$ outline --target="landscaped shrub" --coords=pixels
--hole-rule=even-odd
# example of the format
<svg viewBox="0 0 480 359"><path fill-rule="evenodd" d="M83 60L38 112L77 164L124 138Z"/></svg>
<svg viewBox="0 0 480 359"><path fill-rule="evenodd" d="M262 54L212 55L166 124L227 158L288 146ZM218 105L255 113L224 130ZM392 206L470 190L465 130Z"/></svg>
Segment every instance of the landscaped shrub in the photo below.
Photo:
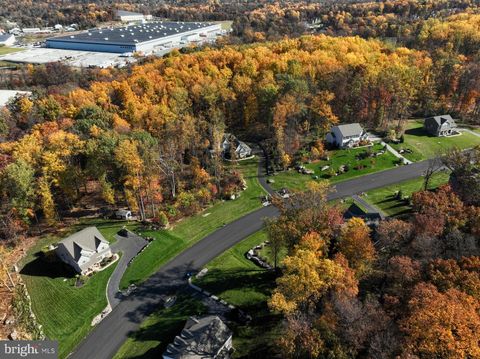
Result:
<svg viewBox="0 0 480 359"><path fill-rule="evenodd" d="M184 214L187 215L191 215L199 211L199 204L197 200L196 199L194 194L190 192L181 192L177 197L176 204L177 208Z"/></svg>
<svg viewBox="0 0 480 359"><path fill-rule="evenodd" d="M368 140L361 140L358 142L358 146L366 146L370 144L371 142Z"/></svg>
<svg viewBox="0 0 480 359"><path fill-rule="evenodd" d="M168 217L164 211L160 211L158 215L158 222L162 227L166 227L170 224L169 223Z"/></svg>
<svg viewBox="0 0 480 359"><path fill-rule="evenodd" d="M212 196L210 191L207 188L203 187L204 188L200 188L195 194L195 196L201 204L203 206L207 204L212 200Z"/></svg>
<svg viewBox="0 0 480 359"><path fill-rule="evenodd" d="M330 178L336 175L336 171L332 168L331 168L327 170L324 176L326 177L324 178Z"/></svg>
<svg viewBox="0 0 480 359"><path fill-rule="evenodd" d="M228 199L233 195L241 191L244 185L244 181L239 171L233 171L228 174L224 176L224 178L221 183L222 197Z"/></svg>
<svg viewBox="0 0 480 359"><path fill-rule="evenodd" d="M178 213L178 211L176 207L172 205L168 205L166 210L167 210L168 215L172 218L173 218L177 217Z"/></svg>

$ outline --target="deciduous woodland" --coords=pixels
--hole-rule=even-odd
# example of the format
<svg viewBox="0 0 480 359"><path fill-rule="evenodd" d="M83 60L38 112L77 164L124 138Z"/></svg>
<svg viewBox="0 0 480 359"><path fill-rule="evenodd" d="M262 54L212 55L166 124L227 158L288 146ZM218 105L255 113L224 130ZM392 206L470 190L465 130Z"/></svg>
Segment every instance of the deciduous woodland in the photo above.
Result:
<svg viewBox="0 0 480 359"><path fill-rule="evenodd" d="M480 355L478 336L480 329L480 298L478 289L480 284L479 249L479 203L458 195L447 185L434 192L422 191L413 195L413 216L407 221L395 219L381 222L374 233L360 218L353 218L344 223L338 208L325 206L325 187L315 184L308 191L280 204L281 216L267 225L271 238L277 248L280 244L289 248L289 254L283 261L283 269L269 303L270 308L283 314L285 322L279 343L282 356L297 358L362 358L474 358ZM474 157L478 167L478 152L472 156L455 153L450 159L461 162Z"/></svg>
<svg viewBox="0 0 480 359"><path fill-rule="evenodd" d="M3 211L26 223L42 218L52 221L83 197L99 192L106 203L127 204L149 218L166 215L173 218L194 212L216 198L227 196L242 184L237 172L222 169L220 145L224 132L232 130L250 140L267 141L278 164L283 167L290 165L296 153L311 140L321 139L334 122L359 122L373 128L385 129L412 115L424 115L449 111L467 122L475 122L479 109L478 63L472 51L477 47L476 31L468 32L465 27L479 28L480 16L454 16L448 22L427 24L418 40L424 50L391 47L377 40L365 40L355 37L308 36L271 43L203 50L187 54L173 53L165 59L152 59L132 69L130 73L102 70L106 81L94 81L89 87L66 90L54 83L47 94L17 99L2 114L1 128L5 140L2 144ZM52 70L52 66L42 69L32 68L27 75L39 77L38 72Z"/></svg>

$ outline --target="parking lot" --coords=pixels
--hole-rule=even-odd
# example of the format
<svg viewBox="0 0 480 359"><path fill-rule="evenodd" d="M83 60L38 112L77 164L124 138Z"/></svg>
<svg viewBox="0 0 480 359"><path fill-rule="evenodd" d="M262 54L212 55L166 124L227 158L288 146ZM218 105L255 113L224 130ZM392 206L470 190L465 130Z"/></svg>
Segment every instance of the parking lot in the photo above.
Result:
<svg viewBox="0 0 480 359"><path fill-rule="evenodd" d="M112 66L115 67L122 67L131 62L135 62L135 58L131 57L122 57L121 54L115 53L95 52L85 51L67 50L48 48L30 48L23 51L14 52L1 56L0 57L0 61L4 61L16 63L45 64L43 63L55 62L59 61L74 67L97 67L104 68Z"/></svg>

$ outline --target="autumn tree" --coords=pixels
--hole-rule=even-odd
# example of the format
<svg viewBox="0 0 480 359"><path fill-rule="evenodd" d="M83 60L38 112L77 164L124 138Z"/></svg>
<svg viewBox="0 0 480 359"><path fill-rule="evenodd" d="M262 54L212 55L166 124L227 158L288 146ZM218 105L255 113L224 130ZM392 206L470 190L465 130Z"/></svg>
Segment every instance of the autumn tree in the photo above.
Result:
<svg viewBox="0 0 480 359"><path fill-rule="evenodd" d="M34 176L35 172L31 165L21 159L8 165L2 172L1 189L3 196L7 198L9 202L9 208L17 212L24 220L28 221L33 215L35 210L34 205L35 188L33 185L35 181Z"/></svg>
<svg viewBox="0 0 480 359"><path fill-rule="evenodd" d="M359 276L365 274L368 270L376 256L376 252L370 237L370 230L362 219L354 217L342 226L338 242L338 249L347 259L350 266L355 269Z"/></svg>
<svg viewBox="0 0 480 359"><path fill-rule="evenodd" d="M331 206L327 204L327 194L330 189L327 182L312 182L308 184L308 190L304 192L298 193L288 199L275 201L280 211L280 216L276 219L272 220L268 222L268 232L272 234L272 240L278 240L291 250L298 244L303 236L310 232L316 232L328 245L338 229L343 220L341 212L336 206Z"/></svg>
<svg viewBox="0 0 480 359"><path fill-rule="evenodd" d="M478 333L480 329L480 304L471 296L455 289L450 289L443 293L439 292L436 287L430 284L419 283L412 294L412 298L409 302L409 315L401 322L401 328L405 334L405 352L424 357L438 357L445 358L474 357L480 356L480 345L478 339Z"/></svg>

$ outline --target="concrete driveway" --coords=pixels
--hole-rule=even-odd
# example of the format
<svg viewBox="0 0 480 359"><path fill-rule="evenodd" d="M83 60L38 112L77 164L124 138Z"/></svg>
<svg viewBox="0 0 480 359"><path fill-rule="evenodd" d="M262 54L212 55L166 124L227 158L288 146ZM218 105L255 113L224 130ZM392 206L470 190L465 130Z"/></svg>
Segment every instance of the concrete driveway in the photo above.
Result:
<svg viewBox="0 0 480 359"><path fill-rule="evenodd" d="M118 233L115 237L117 241L110 246L113 253L123 253L117 265L110 278L107 287L107 300L112 308L118 304L123 297L119 291L119 285L122 277L130 261L145 247L148 242L141 237L130 231L127 231L127 235L126 237L118 235Z"/></svg>

